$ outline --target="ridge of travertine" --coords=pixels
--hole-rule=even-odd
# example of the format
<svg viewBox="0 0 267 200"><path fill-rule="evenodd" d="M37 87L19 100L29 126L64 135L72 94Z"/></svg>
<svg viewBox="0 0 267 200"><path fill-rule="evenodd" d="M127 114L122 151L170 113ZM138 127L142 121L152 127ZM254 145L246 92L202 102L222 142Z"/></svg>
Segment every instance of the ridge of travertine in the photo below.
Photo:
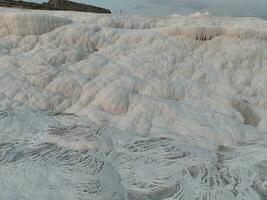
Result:
<svg viewBox="0 0 267 200"><path fill-rule="evenodd" d="M251 200L263 200L267 195L267 137L267 88L267 21L255 18L206 17L150 17L94 14L71 12L25 11L10 9L0 9L0 181L0 195L4 200L15 199L93 199L106 200L110 199L191 200L234 200L238 199Z"/></svg>

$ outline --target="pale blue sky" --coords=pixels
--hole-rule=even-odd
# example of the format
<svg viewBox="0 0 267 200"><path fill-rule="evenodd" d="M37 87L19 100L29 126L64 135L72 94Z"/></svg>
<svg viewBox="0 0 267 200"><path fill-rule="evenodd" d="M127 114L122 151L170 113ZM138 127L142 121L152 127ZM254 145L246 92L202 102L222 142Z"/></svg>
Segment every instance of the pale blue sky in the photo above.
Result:
<svg viewBox="0 0 267 200"><path fill-rule="evenodd" d="M190 14L199 11L208 11L211 15L230 16L250 16L261 17L267 19L267 0L73 0L80 2L96 5L111 9L112 12L118 12L121 10L125 13L141 14L152 15L170 15L174 13L184 15ZM32 0L37 2L41 2L43 0Z"/></svg>

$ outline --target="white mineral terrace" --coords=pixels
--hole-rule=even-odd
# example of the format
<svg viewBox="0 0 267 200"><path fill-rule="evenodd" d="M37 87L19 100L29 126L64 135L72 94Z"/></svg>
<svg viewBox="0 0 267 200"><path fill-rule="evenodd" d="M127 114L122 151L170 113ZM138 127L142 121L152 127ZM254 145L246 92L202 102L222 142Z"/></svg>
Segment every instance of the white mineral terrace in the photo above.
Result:
<svg viewBox="0 0 267 200"><path fill-rule="evenodd" d="M0 200L267 200L267 21L256 18L240 18L201 16L146 17L131 15L107 15L72 12L37 11L8 9L0 8Z"/></svg>

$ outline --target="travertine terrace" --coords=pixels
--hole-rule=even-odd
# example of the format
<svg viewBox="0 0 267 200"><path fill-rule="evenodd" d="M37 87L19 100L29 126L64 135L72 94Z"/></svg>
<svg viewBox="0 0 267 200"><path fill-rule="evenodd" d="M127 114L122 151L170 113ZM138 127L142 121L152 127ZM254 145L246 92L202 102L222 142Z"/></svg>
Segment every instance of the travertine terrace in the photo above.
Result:
<svg viewBox="0 0 267 200"><path fill-rule="evenodd" d="M267 21L256 18L240 18L203 16L191 17L149 17L95 14L72 12L32 11L8 9L0 9L0 195L2 200L18 199L51 200L227 200L266 200L267 192Z"/></svg>

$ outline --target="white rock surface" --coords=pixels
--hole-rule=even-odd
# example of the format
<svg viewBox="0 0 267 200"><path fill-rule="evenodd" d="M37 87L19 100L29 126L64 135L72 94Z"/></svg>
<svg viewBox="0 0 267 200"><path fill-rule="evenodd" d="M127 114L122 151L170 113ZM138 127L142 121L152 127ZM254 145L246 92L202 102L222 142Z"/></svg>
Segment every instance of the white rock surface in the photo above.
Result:
<svg viewBox="0 0 267 200"><path fill-rule="evenodd" d="M267 21L255 18L240 18L200 16L188 17L153 17L106 15L71 12L28 11L9 9L0 9L0 192L1 200L25 199L44 200L111 200L141 200L145 199L154 200L267 200L267 190L266 186L267 170Z"/></svg>

